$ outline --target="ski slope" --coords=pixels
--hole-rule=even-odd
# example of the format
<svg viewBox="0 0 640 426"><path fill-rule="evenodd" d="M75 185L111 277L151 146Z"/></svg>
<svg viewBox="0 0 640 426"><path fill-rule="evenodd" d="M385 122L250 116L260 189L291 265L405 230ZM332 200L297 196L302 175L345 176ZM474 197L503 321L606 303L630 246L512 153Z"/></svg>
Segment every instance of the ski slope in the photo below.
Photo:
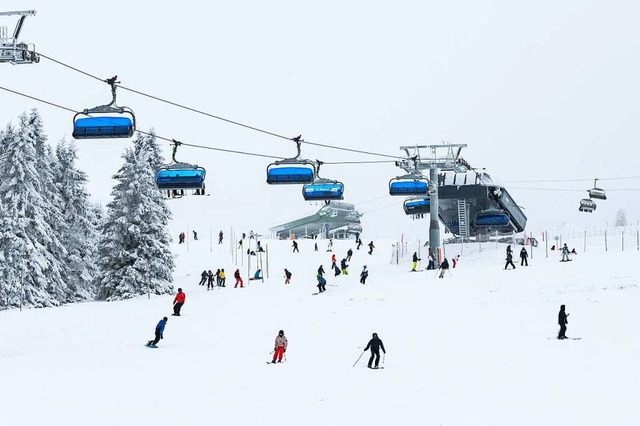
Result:
<svg viewBox="0 0 640 426"><path fill-rule="evenodd" d="M246 260L242 269L246 287L235 289L227 227L213 228L215 242L209 244L207 218L193 216L193 203L210 203L193 198L171 201L175 216L170 229L175 238L187 222L200 229L199 240L173 246L176 257L175 287L182 287L188 296L180 318L170 316L172 296L144 296L130 301L85 303L50 309L0 311L0 360L4 374L0 391L4 426L64 424L69 425L299 425L426 424L459 425L637 425L640 342L637 334L639 295L638 251L580 253L571 263L560 263L558 252L545 259L543 250L536 250L528 268L504 271L504 245L465 246L458 267L441 280L431 272L409 273L410 263L390 264L391 241L375 241L377 249L370 257L364 249L355 251L348 276L333 277L325 240L318 240L320 251L313 252L313 240L299 240L300 254L291 253L291 241L262 240L269 250L270 274L264 283L246 282ZM367 370L368 353L352 367L374 331L378 333L388 351L383 370ZM227 287L209 291L197 285L201 270L222 268L227 272ZM278 329L284 329L289 341L285 364L267 365ZM556 341L558 308L564 302L570 315L567 335L581 340ZM170 317L158 350L144 347L160 317ZM315 296L315 273L321 263L327 272L327 293ZM339 261L354 241L334 241L334 249ZM371 271L366 285L359 284L359 273L365 263ZM284 285L284 267L293 272L292 284ZM218 228L225 230L225 243L217 245ZM460 246L448 246L449 257L458 253ZM410 253L418 245L410 241Z"/></svg>

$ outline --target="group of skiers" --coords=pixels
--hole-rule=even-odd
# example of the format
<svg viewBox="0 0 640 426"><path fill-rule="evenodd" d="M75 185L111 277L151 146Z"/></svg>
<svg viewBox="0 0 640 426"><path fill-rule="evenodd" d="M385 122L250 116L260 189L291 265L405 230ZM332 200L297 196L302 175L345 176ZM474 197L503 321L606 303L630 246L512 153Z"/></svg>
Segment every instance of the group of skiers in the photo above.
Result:
<svg viewBox="0 0 640 426"><path fill-rule="evenodd" d="M216 286L221 287L226 287L225 283L226 281L226 277L224 269L217 269L215 274L210 270L206 271L205 269L201 274L201 279L198 285L204 286L206 282L206 285L208 291L212 289ZM215 279L215 285L213 284Z"/></svg>

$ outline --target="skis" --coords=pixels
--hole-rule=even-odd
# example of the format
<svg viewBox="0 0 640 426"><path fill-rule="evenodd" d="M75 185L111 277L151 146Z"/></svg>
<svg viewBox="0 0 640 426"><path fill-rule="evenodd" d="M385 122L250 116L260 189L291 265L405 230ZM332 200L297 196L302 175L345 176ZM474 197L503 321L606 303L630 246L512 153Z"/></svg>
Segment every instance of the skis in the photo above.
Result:
<svg viewBox="0 0 640 426"><path fill-rule="evenodd" d="M148 348L159 348L155 345L146 344L144 345Z"/></svg>

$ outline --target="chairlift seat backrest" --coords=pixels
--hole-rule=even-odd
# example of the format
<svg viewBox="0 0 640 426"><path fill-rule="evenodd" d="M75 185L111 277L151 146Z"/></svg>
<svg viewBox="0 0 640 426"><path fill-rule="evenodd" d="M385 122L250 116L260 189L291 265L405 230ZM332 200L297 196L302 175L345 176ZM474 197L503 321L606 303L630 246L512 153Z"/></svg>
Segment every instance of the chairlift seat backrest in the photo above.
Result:
<svg viewBox="0 0 640 426"><path fill-rule="evenodd" d="M156 174L156 183L159 189L163 190L180 189L200 189L204 188L205 177L206 173L205 169L201 167L187 165L177 167L174 165L161 168Z"/></svg>
<svg viewBox="0 0 640 426"><path fill-rule="evenodd" d="M428 192L428 183L423 180L413 180L391 179L389 186L389 191L390 195L406 196L409 195L426 195Z"/></svg>
<svg viewBox="0 0 640 426"><path fill-rule="evenodd" d="M505 212L500 210L488 210L480 212L476 215L475 224L476 227L500 227L505 226L509 224L510 219L509 215Z"/></svg>
<svg viewBox="0 0 640 426"><path fill-rule="evenodd" d="M430 213L430 198L410 198L405 200L403 204L403 209L407 215L422 214L426 214Z"/></svg>
<svg viewBox="0 0 640 426"><path fill-rule="evenodd" d="M344 186L341 182L314 182L309 184L304 185L302 192L305 200L343 200Z"/></svg>
<svg viewBox="0 0 640 426"><path fill-rule="evenodd" d="M315 175L315 169L310 165L306 166L302 165L285 165L287 166L270 165L267 170L267 183L272 184L305 184L313 182Z"/></svg>
<svg viewBox="0 0 640 426"><path fill-rule="evenodd" d="M132 119L128 117L108 116L110 117L91 117L78 119L74 122L73 137L77 139L121 138L132 137L134 130L134 124Z"/></svg>

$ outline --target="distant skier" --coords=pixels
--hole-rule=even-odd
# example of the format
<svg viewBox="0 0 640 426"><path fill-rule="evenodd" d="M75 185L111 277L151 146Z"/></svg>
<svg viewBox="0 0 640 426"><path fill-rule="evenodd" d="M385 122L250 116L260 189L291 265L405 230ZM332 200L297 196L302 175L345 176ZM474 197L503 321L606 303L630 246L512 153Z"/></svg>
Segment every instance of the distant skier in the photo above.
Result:
<svg viewBox="0 0 640 426"><path fill-rule="evenodd" d="M368 244L369 250L368 254L371 255L372 255L373 251L375 247L373 241L372 241Z"/></svg>
<svg viewBox="0 0 640 426"><path fill-rule="evenodd" d="M222 287L226 287L226 277L224 269L221 269L218 275L220 283L219 285Z"/></svg>
<svg viewBox="0 0 640 426"><path fill-rule="evenodd" d="M504 269L505 270L507 270L507 268L510 264L514 270L516 268L513 262L512 253L511 251L507 251L506 263Z"/></svg>
<svg viewBox="0 0 640 426"><path fill-rule="evenodd" d="M449 264L447 258L444 258L443 262L440 265L440 269L439 278L443 278L446 272L449 268Z"/></svg>
<svg viewBox="0 0 640 426"><path fill-rule="evenodd" d="M285 275L285 284L290 284L290 280L292 276L291 272L286 269L285 267L284 271Z"/></svg>
<svg viewBox="0 0 640 426"><path fill-rule="evenodd" d="M360 283L364 285L368 276L368 270L366 264L365 266L364 264L363 269L360 275Z"/></svg>
<svg viewBox="0 0 640 426"><path fill-rule="evenodd" d="M318 292L321 293L325 291L326 291L326 280L318 271L316 278L318 282L317 286L318 288Z"/></svg>
<svg viewBox="0 0 640 426"><path fill-rule="evenodd" d="M298 244L294 239L293 242L293 246L292 244L293 250L292 252L294 253L298 252L299 254Z"/></svg>
<svg viewBox="0 0 640 426"><path fill-rule="evenodd" d="M527 257L528 259L528 253L525 247L523 246L520 252L521 264L521 266L528 266L528 262Z"/></svg>
<svg viewBox="0 0 640 426"><path fill-rule="evenodd" d="M288 346L288 341L285 335L283 330L280 330L275 340L274 355L271 363L276 363L276 358L278 363L282 362L283 354L285 353Z"/></svg>
<svg viewBox="0 0 640 426"><path fill-rule="evenodd" d="M220 280L220 274L221 270L219 269L217 269L216 274L215 272L214 276L216 283L216 285L219 286L221 285Z"/></svg>
<svg viewBox="0 0 640 426"><path fill-rule="evenodd" d="M214 276L213 272L210 270L209 269L207 276L208 279L207 284L207 289L208 291L214 288L214 277L217 277L217 273L220 271L216 272L216 276Z"/></svg>
<svg viewBox="0 0 640 426"><path fill-rule="evenodd" d="M332 264L331 268L334 269L335 269L337 265L336 264L336 258L335 254L332 254L331 259Z"/></svg>
<svg viewBox="0 0 640 426"><path fill-rule="evenodd" d="M377 333L373 333L372 338L368 343L363 352L365 352L371 348L371 356L368 363L368 368L375 368L375 369L379 368L380 355L379 350L382 349L383 353L387 354L383 344L383 343L378 337ZM375 367L372 367L373 362L375 356Z"/></svg>
<svg viewBox="0 0 640 426"><path fill-rule="evenodd" d="M359 237L357 241L356 245L357 243L356 249L359 250L363 243L361 239Z"/></svg>
<svg viewBox="0 0 640 426"><path fill-rule="evenodd" d="M326 273L324 269L323 270L323 265L320 265L320 266L317 271L317 273L321 276L322 276Z"/></svg>
<svg viewBox="0 0 640 426"><path fill-rule="evenodd" d="M352 258L353 252L351 248L347 251L346 261L351 261L351 256Z"/></svg>
<svg viewBox="0 0 640 426"><path fill-rule="evenodd" d="M194 241L197 241L198 239L197 233L194 229L192 232L193 233L193 237Z"/></svg>
<svg viewBox="0 0 640 426"><path fill-rule="evenodd" d="M253 277L249 278L249 280L263 280L262 273L261 269L257 269Z"/></svg>
<svg viewBox="0 0 640 426"><path fill-rule="evenodd" d="M428 263L427 270L431 270L436 269L435 266L435 259L432 253L429 253L428 258Z"/></svg>
<svg viewBox="0 0 640 426"><path fill-rule="evenodd" d="M241 250L243 249L243 239L240 239L238 243L238 249Z"/></svg>
<svg viewBox="0 0 640 426"><path fill-rule="evenodd" d="M234 271L234 277L236 280L234 287L235 288L237 288L239 283L240 285L240 287L243 288L243 282L239 269L236 269L235 273Z"/></svg>
<svg viewBox="0 0 640 426"><path fill-rule="evenodd" d="M336 277L340 275L342 273L340 268L337 265L333 268L334 272L334 277Z"/></svg>
<svg viewBox="0 0 640 426"><path fill-rule="evenodd" d="M318 249L318 245L316 241L314 244L314 251L316 251L317 253Z"/></svg>
<svg viewBox="0 0 640 426"><path fill-rule="evenodd" d="M566 332L567 327L566 326L568 323L567 317L570 315L565 312L565 304L561 305L560 310L558 316L558 322L560 326L560 330L557 338L560 339L565 339L567 338L565 334Z"/></svg>
<svg viewBox="0 0 640 426"><path fill-rule="evenodd" d="M564 243L564 245L562 249L562 257L561 261L570 261L569 256L569 250L566 243Z"/></svg>
<svg viewBox="0 0 640 426"><path fill-rule="evenodd" d="M459 260L460 256L461 255L458 255L452 258L452 268L455 268Z"/></svg>
<svg viewBox="0 0 640 426"><path fill-rule="evenodd" d="M346 259L344 257L341 261L341 273L344 275L348 275L348 269L349 265L346 263Z"/></svg>
<svg viewBox="0 0 640 426"><path fill-rule="evenodd" d="M256 252L264 252L264 250L262 246L261 247L261 243L262 242L258 241L257 242Z"/></svg>
<svg viewBox="0 0 640 426"><path fill-rule="evenodd" d="M184 234L181 232L179 235L179 244L185 243L184 242Z"/></svg>
<svg viewBox="0 0 640 426"><path fill-rule="evenodd" d="M218 236L219 236L218 244L222 244L223 240L223 232L222 230L220 231Z"/></svg>
<svg viewBox="0 0 640 426"><path fill-rule="evenodd" d="M512 254L512 250L511 245L508 245L506 249L506 253L507 255Z"/></svg>
<svg viewBox="0 0 640 426"><path fill-rule="evenodd" d="M329 252L331 251L333 246L333 242L332 239L330 239L328 244L327 249L326 251Z"/></svg>
<svg viewBox="0 0 640 426"><path fill-rule="evenodd" d="M208 275L206 270L204 270L201 274L201 279L198 285L205 285L206 281L207 281Z"/></svg>
<svg viewBox="0 0 640 426"><path fill-rule="evenodd" d="M417 267L418 263L421 259L418 257L417 252L414 252L412 258L412 268L411 272L413 272L417 271Z"/></svg>
<svg viewBox="0 0 640 426"><path fill-rule="evenodd" d="M178 292L175 297L173 303L174 316L180 316L180 313L181 309L185 302L186 296L184 292L183 293L182 288L178 288Z"/></svg>
<svg viewBox="0 0 640 426"><path fill-rule="evenodd" d="M155 348L157 348L157 344L162 338L163 340L163 334L167 321L168 323L168 319L167 317L163 317L158 323L155 329L155 338L154 340L150 340L147 342L147 346Z"/></svg>

